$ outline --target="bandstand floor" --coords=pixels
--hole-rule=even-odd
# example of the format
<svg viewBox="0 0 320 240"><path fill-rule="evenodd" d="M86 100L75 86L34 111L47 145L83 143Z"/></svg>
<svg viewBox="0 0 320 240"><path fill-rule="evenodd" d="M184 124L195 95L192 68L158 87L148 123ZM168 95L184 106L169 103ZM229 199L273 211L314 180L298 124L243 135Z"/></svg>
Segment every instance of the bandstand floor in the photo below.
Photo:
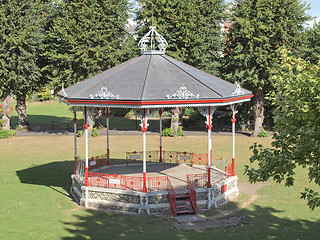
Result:
<svg viewBox="0 0 320 240"><path fill-rule="evenodd" d="M176 192L183 191L186 189L187 183L187 174L202 174L206 172L206 166L202 165L195 165L191 166L184 164L179 164L179 165L171 163L147 163L147 177L168 176L171 183ZM112 165L106 168L99 170L94 171L96 172L110 174L124 175L129 176L136 176L141 177L143 176L142 169L142 164L136 163L138 164L120 165ZM220 181L224 176L222 172L212 167L211 175L211 179L212 183Z"/></svg>

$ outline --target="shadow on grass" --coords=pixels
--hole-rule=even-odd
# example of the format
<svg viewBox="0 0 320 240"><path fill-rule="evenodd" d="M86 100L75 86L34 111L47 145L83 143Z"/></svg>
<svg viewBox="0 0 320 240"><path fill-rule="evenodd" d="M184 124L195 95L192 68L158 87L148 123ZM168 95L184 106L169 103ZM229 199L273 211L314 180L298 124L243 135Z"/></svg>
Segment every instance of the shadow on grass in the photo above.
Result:
<svg viewBox="0 0 320 240"><path fill-rule="evenodd" d="M169 239L217 239L222 238L242 240L243 239L257 239L261 240L268 239L319 239L320 234L319 221L314 222L307 220L291 220L287 218L277 217L283 212L273 208L254 205L253 210L243 209L237 214L247 218L235 226L229 226L200 230L177 230L171 226L176 222L172 217L168 216L157 217L153 216L135 216L116 213L104 212L89 210L85 210L85 216L79 214L73 215L77 218L76 223L65 222L66 230L74 236L70 237L61 238L66 240L75 239Z"/></svg>
<svg viewBox="0 0 320 240"><path fill-rule="evenodd" d="M46 186L67 196L68 195L55 189L54 187L58 187L62 188L67 192L69 192L71 185L71 179L70 177L73 172L74 168L74 161L57 161L41 165L35 166L15 172L19 178L21 183L28 184L41 185Z"/></svg>

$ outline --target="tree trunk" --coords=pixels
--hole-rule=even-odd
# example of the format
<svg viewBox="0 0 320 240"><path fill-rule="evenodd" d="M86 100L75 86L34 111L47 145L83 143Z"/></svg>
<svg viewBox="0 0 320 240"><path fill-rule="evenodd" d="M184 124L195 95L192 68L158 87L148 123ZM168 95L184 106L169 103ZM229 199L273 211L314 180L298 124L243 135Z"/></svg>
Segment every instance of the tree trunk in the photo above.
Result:
<svg viewBox="0 0 320 240"><path fill-rule="evenodd" d="M261 90L256 90L255 92L254 111L254 130L252 136L253 137L258 137L259 133L263 130L263 126L262 126L264 118L264 92Z"/></svg>
<svg viewBox="0 0 320 240"><path fill-rule="evenodd" d="M179 119L179 126L183 126L183 117L185 113L185 108L180 108Z"/></svg>
<svg viewBox="0 0 320 240"><path fill-rule="evenodd" d="M92 108L89 108L88 111L88 122L87 124L89 125L88 130L88 136L89 138L92 134L92 130L95 124L94 111L96 109Z"/></svg>
<svg viewBox="0 0 320 240"><path fill-rule="evenodd" d="M95 122L94 127L101 128L103 127L103 120L102 116L103 118L102 109L100 108L95 108L94 116L95 120Z"/></svg>
<svg viewBox="0 0 320 240"><path fill-rule="evenodd" d="M2 98L2 103L1 107L3 111L3 114L2 119L3 123L2 125L4 130L10 130L10 117L11 119L13 109L10 107L11 97L10 95L7 95Z"/></svg>
<svg viewBox="0 0 320 240"><path fill-rule="evenodd" d="M29 123L27 119L26 106L26 100L25 96L17 96L17 99L16 110L18 114L18 121L17 128L20 129L25 129L29 127Z"/></svg>
<svg viewBox="0 0 320 240"><path fill-rule="evenodd" d="M171 127L174 131L174 137L178 136L177 135L177 133L179 125L179 117L180 109L178 108L173 108L175 109L171 109L171 124L170 129Z"/></svg>

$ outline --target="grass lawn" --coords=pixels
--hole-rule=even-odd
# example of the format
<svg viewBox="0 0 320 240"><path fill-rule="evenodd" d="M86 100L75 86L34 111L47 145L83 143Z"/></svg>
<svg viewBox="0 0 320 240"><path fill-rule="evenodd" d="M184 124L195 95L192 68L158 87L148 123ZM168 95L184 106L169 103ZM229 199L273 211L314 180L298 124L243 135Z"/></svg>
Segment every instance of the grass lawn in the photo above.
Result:
<svg viewBox="0 0 320 240"><path fill-rule="evenodd" d="M40 102L27 102L27 110L28 120L30 124L32 130L39 131L45 131L53 129L54 130L73 130L73 111L69 106L64 103L57 101L50 100L52 101ZM135 116L131 119L114 116L110 116L110 129L122 129L131 130L140 129L140 121L138 118L136 122ZM148 130L158 130L159 126L159 120L149 119L149 125ZM14 109L11 121L11 128L16 128L18 120L17 113ZM83 121L83 113L80 111L77 112L78 124L78 130L82 129ZM15 102L13 102L11 107L15 107ZM105 119L103 122L105 123ZM112 115L112 108L111 113Z"/></svg>
<svg viewBox="0 0 320 240"><path fill-rule="evenodd" d="M305 186L309 185L305 169L298 169L296 177L297 182L294 187L287 188L282 185L272 183L260 190L258 199L235 214L249 217L244 222L237 226L203 230L185 231L173 229L172 225L175 221L172 216L138 216L97 211L81 208L68 197L68 193L70 186L70 176L73 171L73 138L69 136L22 136L9 139L0 140L0 205L0 239L137 239L230 239L320 239L320 209L310 211L303 200L299 199L299 194ZM197 152L207 152L207 139L205 135L175 138L164 138L164 150L183 150ZM246 177L242 175L244 167L250 157L249 146L258 141L266 145L270 144L271 138L257 139L238 135L236 153L236 171L241 181L247 181ZM111 158L120 159L125 157L125 151L140 150L142 146L142 136L111 136ZM231 136L214 136L213 141L214 156L219 159L221 155L226 158L231 156ZM89 142L90 155L103 154L105 146L105 136L95 138L91 138ZM156 150L158 146L158 137L150 134L147 138L147 150ZM244 195L225 208L235 207L242 203L248 197ZM82 137L79 141L79 155L84 157L84 141ZM67 108L63 114L72 118Z"/></svg>

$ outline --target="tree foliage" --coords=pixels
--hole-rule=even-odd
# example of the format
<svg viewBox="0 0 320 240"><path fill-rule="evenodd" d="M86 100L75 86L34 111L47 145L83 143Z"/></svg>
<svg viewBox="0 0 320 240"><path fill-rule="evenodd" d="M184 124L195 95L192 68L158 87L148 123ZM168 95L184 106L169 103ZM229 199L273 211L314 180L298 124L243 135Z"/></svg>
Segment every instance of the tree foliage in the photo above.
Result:
<svg viewBox="0 0 320 240"><path fill-rule="evenodd" d="M3 95L9 94L24 95L33 90L38 90L42 83L40 63L39 62L44 49L44 43L43 43L45 34L44 29L44 25L46 21L46 11L45 6L41 1L33 0L9 0L7 1L0 1L0 63L1 67L0 71L1 89Z"/></svg>
<svg viewBox="0 0 320 240"><path fill-rule="evenodd" d="M2 0L0 3L0 91L3 98L11 94L15 95L19 102L23 103L26 96L30 92L39 90L44 83L42 76L41 60L44 52L45 26L47 19L48 5L39 0ZM18 104L17 107L19 115L19 124L27 124L26 118L22 121L20 117L20 110L25 111L25 107Z"/></svg>
<svg viewBox="0 0 320 240"><path fill-rule="evenodd" d="M140 36L144 35L153 23L157 30L168 42L167 54L175 58L193 66L216 75L220 75L218 69L221 63L221 58L223 50L223 41L221 29L221 25L224 20L224 15L225 5L223 0L143 0L139 3L143 6L138 12L138 24Z"/></svg>
<svg viewBox="0 0 320 240"><path fill-rule="evenodd" d="M275 122L272 148L264 148L260 145L255 144L252 148L254 154L249 161L258 163L258 168L250 168L246 165L246 172L251 182L262 181L266 181L271 178L275 181L279 183L284 181L286 186L290 186L294 184L294 177L297 166L301 166L308 169L308 179L320 186L320 127L319 123L320 115L320 67L309 63L303 60L293 58L287 51L283 50L281 58L282 62L279 69L275 73L272 78L275 83L275 91L268 96L274 107L274 122ZM308 204L311 209L320 205L320 198L319 194L311 189L306 189L302 196L308 200Z"/></svg>
<svg viewBox="0 0 320 240"><path fill-rule="evenodd" d="M301 39L293 50L294 53L299 57L311 62L313 64L317 64L320 60L320 24L315 22L311 28L307 28L306 30L301 33Z"/></svg>
<svg viewBox="0 0 320 240"><path fill-rule="evenodd" d="M47 58L49 63L46 69L47 76L56 90L61 88L62 82L66 86L74 84L89 77L114 66L117 64L130 58L136 54L137 47L133 47L134 42L132 38L126 31L126 26L129 15L129 6L127 0L120 0L116 1L110 0L101 1L97 0L83 0L71 1L65 0L56 5L55 11L56 15L52 22L48 42Z"/></svg>
<svg viewBox="0 0 320 240"><path fill-rule="evenodd" d="M230 16L231 22L231 26L227 35L227 45L225 51L225 62L224 67L225 77L231 81L236 81L240 82L242 86L252 90L255 94L255 108L254 112L255 118L255 134L258 135L261 130L264 117L264 97L265 93L273 89L273 82L270 76L273 69L278 67L279 59L278 51L281 47L285 46L289 49L293 48L301 35L299 34L303 29L304 22L309 19L305 12L309 7L299 0L235 0Z"/></svg>

